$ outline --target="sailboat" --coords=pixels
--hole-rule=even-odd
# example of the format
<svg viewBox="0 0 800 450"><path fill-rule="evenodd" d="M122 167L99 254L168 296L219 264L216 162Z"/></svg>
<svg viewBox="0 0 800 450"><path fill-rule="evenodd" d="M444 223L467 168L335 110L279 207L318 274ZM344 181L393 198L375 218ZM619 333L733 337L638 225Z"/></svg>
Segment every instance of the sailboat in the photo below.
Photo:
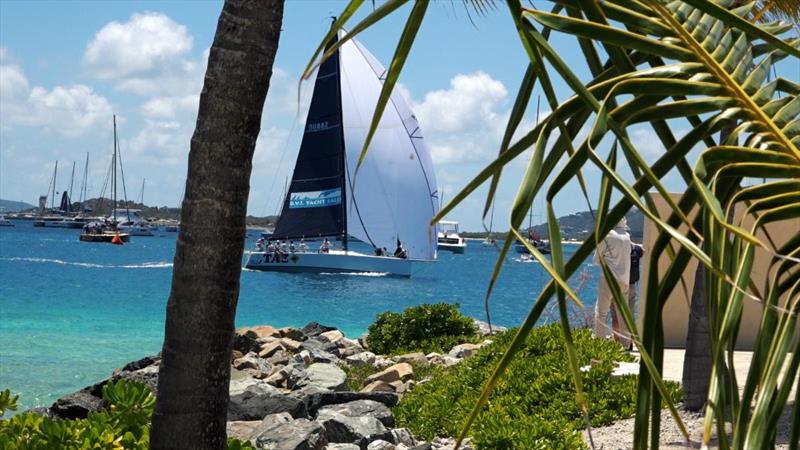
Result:
<svg viewBox="0 0 800 450"><path fill-rule="evenodd" d="M496 246L496 240L492 234L493 228L493 222L495 202L493 198L490 219L490 223L488 233L482 243L483 246L487 247Z"/></svg>
<svg viewBox="0 0 800 450"><path fill-rule="evenodd" d="M397 89L393 92L362 165L358 168L358 161L379 95L386 70L361 43L351 38L319 66L304 133L292 176L274 232L266 249L262 240L248 256L246 269L291 272L374 272L409 277L413 261L434 261L437 255L436 244L437 229L428 225L439 209L434 169L418 123L406 100ZM371 254L355 252L350 247L354 239L372 247ZM324 239L320 251L305 250L305 239ZM345 35L340 31L327 48ZM341 249L331 248L337 239L341 240Z"/></svg>
<svg viewBox="0 0 800 450"><path fill-rule="evenodd" d="M117 182L116 169L118 157L118 145L116 125L116 117L114 114L113 119L114 141L111 171L112 199L112 219L89 223L84 226L78 240L84 242L99 242L117 244L128 242L130 238L130 234L121 232L118 228L119 222L116 215L117 195Z"/></svg>
<svg viewBox="0 0 800 450"><path fill-rule="evenodd" d="M540 235L534 229L532 224L533 216L533 201L529 210L529 220L527 232L527 241L542 254L551 254L550 241L541 239ZM528 255L531 253L523 242L517 240L514 245L516 252L523 255ZM537 98L536 123L539 124L539 117L540 97Z"/></svg>

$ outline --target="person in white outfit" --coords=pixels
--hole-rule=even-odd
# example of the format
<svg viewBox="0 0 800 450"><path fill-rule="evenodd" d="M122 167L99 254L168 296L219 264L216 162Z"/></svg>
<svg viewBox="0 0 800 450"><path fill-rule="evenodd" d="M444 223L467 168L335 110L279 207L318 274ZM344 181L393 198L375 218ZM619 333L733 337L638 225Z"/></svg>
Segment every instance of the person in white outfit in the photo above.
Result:
<svg viewBox="0 0 800 450"><path fill-rule="evenodd" d="M607 235L599 244L593 260L598 265L601 257L612 273L622 293L622 298L627 298L630 274L631 258L631 240L626 228L626 219L624 218ZM601 271L594 317L594 336L604 338L608 337L610 329L608 325L609 311L613 301L611 290L604 276Z"/></svg>

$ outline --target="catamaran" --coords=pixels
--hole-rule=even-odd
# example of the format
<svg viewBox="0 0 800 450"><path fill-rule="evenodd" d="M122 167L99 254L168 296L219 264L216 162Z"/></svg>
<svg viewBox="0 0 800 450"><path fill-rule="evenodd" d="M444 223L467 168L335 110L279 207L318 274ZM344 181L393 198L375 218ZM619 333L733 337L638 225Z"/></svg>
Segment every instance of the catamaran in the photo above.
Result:
<svg viewBox="0 0 800 450"><path fill-rule="evenodd" d="M319 66L303 137L291 180L285 196L281 213L271 239L281 241L331 238L341 240L341 249L326 249L322 252L281 250L281 245L271 252L260 243L260 249L249 253L245 268L257 270L293 272L374 272L409 277L413 261L435 261L437 254L436 240L437 229L428 225L439 209L433 165L417 120L401 92L394 90L373 138L369 151L360 168L358 161L381 89L386 70L361 43L351 38ZM371 246L374 254L359 253L350 249L351 237ZM341 30L327 48L346 35Z"/></svg>

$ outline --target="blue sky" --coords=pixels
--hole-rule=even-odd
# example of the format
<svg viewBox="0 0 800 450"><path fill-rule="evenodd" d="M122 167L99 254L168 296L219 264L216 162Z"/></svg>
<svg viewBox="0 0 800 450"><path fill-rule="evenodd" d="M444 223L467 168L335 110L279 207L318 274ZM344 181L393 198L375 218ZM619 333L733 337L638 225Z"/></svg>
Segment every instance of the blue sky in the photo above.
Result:
<svg viewBox="0 0 800 450"><path fill-rule="evenodd" d="M131 2L71 1L4 1L0 1L0 188L0 198L32 202L47 189L55 160L59 160L58 192L67 188L72 162L77 161L75 188L77 192L86 152L90 152L89 197L98 196L107 170L112 146L111 115L116 112L129 199L138 199L142 179L146 177L145 204L176 206L181 198L186 171L186 160L207 56L221 7L218 1ZM425 133L446 200L495 156L526 60L507 12L502 8L485 16L472 15L473 25L459 2L435 2L431 6L401 79ZM330 24L329 16L339 13L344 1L304 1L287 1L281 39L254 162L249 212L255 215L274 214L279 203L285 177L290 174L299 144L296 91L299 74ZM409 8L405 8L361 35L360 40L385 64L389 63ZM497 199L496 223L504 224L527 158L523 157L509 168ZM480 230L482 197L479 192L451 215L468 230ZM559 215L588 209L575 185L556 203ZM637 130L631 136L652 159L660 151L650 130ZM554 43L576 70L584 64L575 46L556 36ZM311 85L306 83L300 108L307 104ZM597 175L589 172L590 189L595 190ZM672 175L666 183L676 190L681 187ZM525 124L533 124L533 111L529 111ZM559 82L558 93L566 97L567 91Z"/></svg>

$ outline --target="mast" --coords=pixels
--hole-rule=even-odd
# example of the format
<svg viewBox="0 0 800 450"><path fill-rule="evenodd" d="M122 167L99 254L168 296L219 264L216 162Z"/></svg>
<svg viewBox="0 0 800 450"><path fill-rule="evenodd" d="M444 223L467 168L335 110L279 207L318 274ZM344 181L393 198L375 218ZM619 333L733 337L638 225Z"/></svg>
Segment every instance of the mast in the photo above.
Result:
<svg viewBox="0 0 800 450"><path fill-rule="evenodd" d="M69 210L71 211L72 210L71 206L72 202L73 187L75 170L75 166L76 164L74 160L72 168L70 181L68 191Z"/></svg>
<svg viewBox="0 0 800 450"><path fill-rule="evenodd" d="M53 177L51 191L51 212L55 209L54 207L55 189L57 177L57 173L58 161L56 160Z"/></svg>
<svg viewBox="0 0 800 450"><path fill-rule="evenodd" d="M138 203L144 206L143 203L143 195L146 179L147 178L143 178L143 180L140 192L139 201Z"/></svg>
<svg viewBox="0 0 800 450"><path fill-rule="evenodd" d="M114 114L113 119L113 141L112 172L112 188L113 192L112 197L112 206L113 222L116 229L116 217L117 203L116 180L116 169L117 147L116 117Z"/></svg>
<svg viewBox="0 0 800 450"><path fill-rule="evenodd" d="M85 210L86 192L88 174L89 152L86 153L86 158L84 171L84 175L80 192L80 208L79 215L82 215Z"/></svg>
<svg viewBox="0 0 800 450"><path fill-rule="evenodd" d="M348 250L348 229L347 192L347 161L346 154L347 150L344 137L343 126L340 129L339 137L341 142L342 151L340 154L340 167L341 205L341 218L343 226L342 239L343 248L346 254ZM342 81L341 72L341 52L337 51L336 55L337 61L336 67L338 83L337 96L337 105L339 117L343 119L342 100L342 90L341 85ZM335 17L333 20L335 24Z"/></svg>

